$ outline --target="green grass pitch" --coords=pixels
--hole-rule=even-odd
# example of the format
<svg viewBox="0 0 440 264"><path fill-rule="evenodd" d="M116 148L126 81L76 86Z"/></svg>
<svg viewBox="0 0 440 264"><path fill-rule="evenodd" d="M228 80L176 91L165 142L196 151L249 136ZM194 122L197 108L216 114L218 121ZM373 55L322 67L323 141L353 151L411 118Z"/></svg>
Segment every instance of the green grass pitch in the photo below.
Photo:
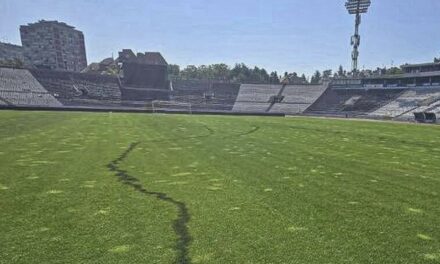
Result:
<svg viewBox="0 0 440 264"><path fill-rule="evenodd" d="M338 263L440 263L440 128L436 126L304 118L198 116L99 113L22 112L1 111L0 116L0 263Z"/></svg>

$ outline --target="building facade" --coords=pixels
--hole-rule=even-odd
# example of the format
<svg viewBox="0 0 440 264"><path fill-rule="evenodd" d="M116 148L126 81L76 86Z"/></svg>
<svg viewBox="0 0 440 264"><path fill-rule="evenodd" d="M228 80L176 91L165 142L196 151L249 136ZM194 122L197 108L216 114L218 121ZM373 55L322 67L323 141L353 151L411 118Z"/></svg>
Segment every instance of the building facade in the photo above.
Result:
<svg viewBox="0 0 440 264"><path fill-rule="evenodd" d="M67 24L56 21L48 21L42 20L38 22L26 25L20 27L20 31L24 58L28 63L33 65L38 68L79 72L87 67L87 63L84 36L82 32Z"/></svg>

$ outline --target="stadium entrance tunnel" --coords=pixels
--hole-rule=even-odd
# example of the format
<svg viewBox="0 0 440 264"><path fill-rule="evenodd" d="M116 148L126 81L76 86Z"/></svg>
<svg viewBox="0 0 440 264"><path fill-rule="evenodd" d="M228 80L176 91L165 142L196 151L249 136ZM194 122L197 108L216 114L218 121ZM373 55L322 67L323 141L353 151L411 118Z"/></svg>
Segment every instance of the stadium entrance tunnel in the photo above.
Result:
<svg viewBox="0 0 440 264"><path fill-rule="evenodd" d="M436 113L426 112L415 112L414 115L415 121L421 123L436 123L437 121L437 117Z"/></svg>
<svg viewBox="0 0 440 264"><path fill-rule="evenodd" d="M427 123L436 123L437 121L437 117L435 113L431 113L427 112L425 114L425 118Z"/></svg>

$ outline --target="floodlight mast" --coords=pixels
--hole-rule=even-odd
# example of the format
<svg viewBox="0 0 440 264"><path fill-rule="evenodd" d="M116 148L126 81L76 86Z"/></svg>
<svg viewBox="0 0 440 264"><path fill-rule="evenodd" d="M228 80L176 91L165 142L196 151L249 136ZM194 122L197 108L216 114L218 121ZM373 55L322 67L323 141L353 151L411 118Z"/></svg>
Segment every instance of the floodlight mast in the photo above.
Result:
<svg viewBox="0 0 440 264"><path fill-rule="evenodd" d="M360 39L359 29L361 22L361 14L363 13L367 13L368 9L371 4L371 0L348 0L345 5L349 13L349 14L353 14L356 15L355 24L355 32L353 36L351 38L351 45L353 46L352 57L352 71L355 75L358 71L358 67L359 49L360 43L361 37Z"/></svg>

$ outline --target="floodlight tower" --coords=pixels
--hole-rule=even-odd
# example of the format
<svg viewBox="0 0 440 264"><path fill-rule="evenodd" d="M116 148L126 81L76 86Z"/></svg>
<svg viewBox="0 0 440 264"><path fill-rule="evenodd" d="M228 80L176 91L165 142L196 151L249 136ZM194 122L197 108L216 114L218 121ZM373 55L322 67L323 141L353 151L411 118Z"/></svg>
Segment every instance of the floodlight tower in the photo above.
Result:
<svg viewBox="0 0 440 264"><path fill-rule="evenodd" d="M345 5L350 15L356 15L355 26L355 33L351 38L351 45L353 46L352 57L352 70L354 74L357 72L358 68L358 64L359 50L360 42L359 27L361 23L361 14L366 13L371 4L371 0L347 0L346 4Z"/></svg>

